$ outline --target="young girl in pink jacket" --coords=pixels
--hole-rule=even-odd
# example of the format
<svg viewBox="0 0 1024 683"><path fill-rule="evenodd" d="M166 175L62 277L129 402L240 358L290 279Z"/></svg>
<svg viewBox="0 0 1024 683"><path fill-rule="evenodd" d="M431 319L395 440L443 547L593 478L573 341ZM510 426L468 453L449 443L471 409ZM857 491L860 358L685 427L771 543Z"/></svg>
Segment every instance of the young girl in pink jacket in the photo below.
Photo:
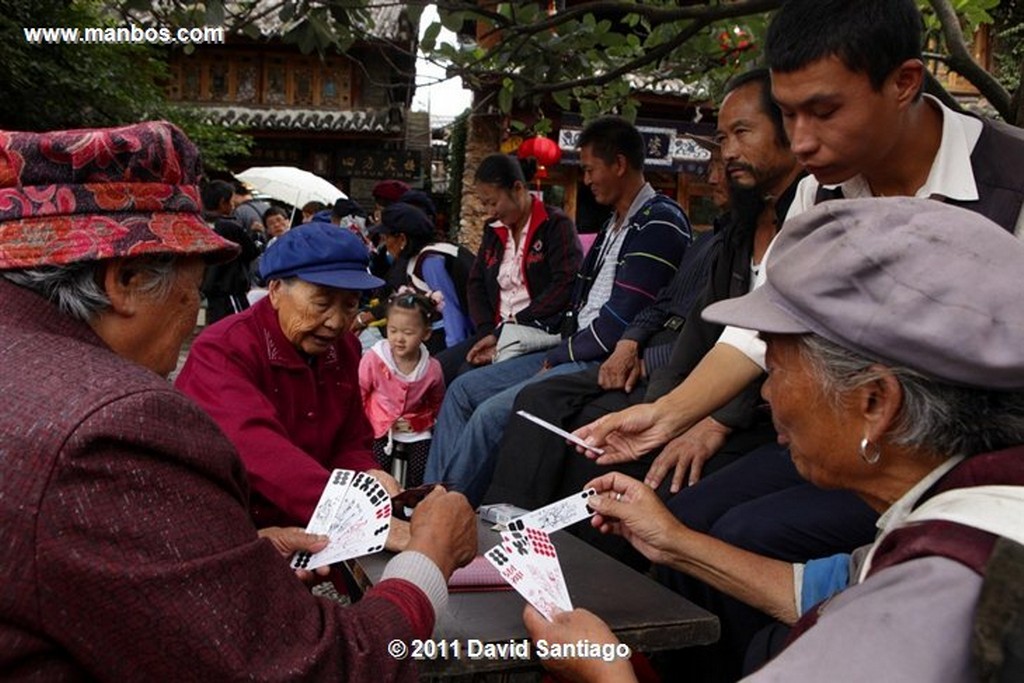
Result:
<svg viewBox="0 0 1024 683"><path fill-rule="evenodd" d="M424 343L431 335L431 322L437 313L434 303L425 296L414 293L401 293L391 298L387 307L386 338L376 343L360 360L359 378L363 404L374 434L373 451L382 469L392 473L395 459L405 460L404 485L408 487L421 484L430 446L431 432L439 411L445 390L442 370L438 361L431 357ZM400 467L395 476L402 482Z"/></svg>

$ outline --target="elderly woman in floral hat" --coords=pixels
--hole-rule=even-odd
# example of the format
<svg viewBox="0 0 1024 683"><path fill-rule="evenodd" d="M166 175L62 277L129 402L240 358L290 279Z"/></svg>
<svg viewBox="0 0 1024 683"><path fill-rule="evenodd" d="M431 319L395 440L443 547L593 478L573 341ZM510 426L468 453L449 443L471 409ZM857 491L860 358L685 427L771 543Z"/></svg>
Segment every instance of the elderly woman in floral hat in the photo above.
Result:
<svg viewBox="0 0 1024 683"><path fill-rule="evenodd" d="M102 130L0 134L0 392L6 404L0 438L0 680L418 680L414 666L386 655L388 641L430 637L437 610L444 609L446 576L475 554L475 523L467 503L458 495L435 491L420 504L408 549L389 564L387 577L350 608L313 597L287 567L279 552L323 547L323 538L275 535L275 543L259 537L247 514L247 481L234 447L208 416L166 381L196 320L204 262L231 257L237 248L204 225L199 207L197 150L176 127L159 122Z"/></svg>

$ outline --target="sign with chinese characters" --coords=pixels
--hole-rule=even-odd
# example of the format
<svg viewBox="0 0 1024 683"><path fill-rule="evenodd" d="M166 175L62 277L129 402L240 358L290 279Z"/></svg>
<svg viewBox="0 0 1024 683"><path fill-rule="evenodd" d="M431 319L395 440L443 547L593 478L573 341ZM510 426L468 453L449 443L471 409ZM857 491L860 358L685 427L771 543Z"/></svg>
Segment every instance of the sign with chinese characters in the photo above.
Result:
<svg viewBox="0 0 1024 683"><path fill-rule="evenodd" d="M338 153L336 170L339 176L378 179L419 180L422 168L421 152L417 150L382 150L359 148L355 149L349 148Z"/></svg>
<svg viewBox="0 0 1024 683"><path fill-rule="evenodd" d="M638 125L637 127L643 137L645 146L645 166L649 168L660 168L690 171L710 161L711 153L699 145L684 134L671 128ZM578 163L578 142L582 129L578 128L564 127L559 130L558 141L559 145L566 154L562 161L571 164Z"/></svg>

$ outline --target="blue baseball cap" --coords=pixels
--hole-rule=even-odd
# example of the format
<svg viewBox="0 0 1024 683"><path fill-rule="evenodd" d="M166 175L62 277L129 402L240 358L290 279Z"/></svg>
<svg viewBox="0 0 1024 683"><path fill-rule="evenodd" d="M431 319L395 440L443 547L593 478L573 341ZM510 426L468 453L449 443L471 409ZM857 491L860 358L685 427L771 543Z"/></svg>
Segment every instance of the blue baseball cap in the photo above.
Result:
<svg viewBox="0 0 1024 683"><path fill-rule="evenodd" d="M355 290L375 289L384 285L384 281L368 273L369 256L366 246L351 232L329 223L313 222L292 229L275 240L260 259L260 276L266 281L295 277L311 283L340 289Z"/></svg>

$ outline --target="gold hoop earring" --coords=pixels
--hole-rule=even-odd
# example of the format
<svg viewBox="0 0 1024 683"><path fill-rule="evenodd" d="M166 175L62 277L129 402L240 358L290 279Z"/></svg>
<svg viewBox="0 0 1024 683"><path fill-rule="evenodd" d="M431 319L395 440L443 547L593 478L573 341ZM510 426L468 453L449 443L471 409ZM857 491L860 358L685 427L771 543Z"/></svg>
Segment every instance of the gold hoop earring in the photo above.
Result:
<svg viewBox="0 0 1024 683"><path fill-rule="evenodd" d="M878 445L873 443L865 436L861 441L859 447L859 455L864 462L870 465L878 463L881 453L881 447Z"/></svg>

